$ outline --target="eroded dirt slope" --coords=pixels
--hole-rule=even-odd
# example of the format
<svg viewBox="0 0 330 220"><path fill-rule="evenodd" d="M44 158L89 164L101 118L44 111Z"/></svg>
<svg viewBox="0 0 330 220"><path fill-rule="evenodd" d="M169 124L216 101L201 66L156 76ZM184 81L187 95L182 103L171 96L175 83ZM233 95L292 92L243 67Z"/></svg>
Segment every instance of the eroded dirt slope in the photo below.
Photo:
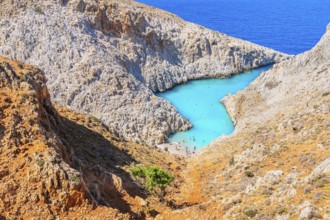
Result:
<svg viewBox="0 0 330 220"><path fill-rule="evenodd" d="M181 158L162 153L148 147L118 140L110 133L108 128L94 117L79 114L58 105L56 109L51 104L43 72L36 68L0 57L0 159L0 215L9 219L21 218L26 219L32 218L53 219L57 217L73 219L90 219L119 218L123 219L151 217L166 208L171 200L171 196L175 191L175 186L182 181L178 174L184 163ZM175 176L175 181L161 197L144 189L141 184L131 177L129 170L133 164L151 165L156 164L172 172Z"/></svg>

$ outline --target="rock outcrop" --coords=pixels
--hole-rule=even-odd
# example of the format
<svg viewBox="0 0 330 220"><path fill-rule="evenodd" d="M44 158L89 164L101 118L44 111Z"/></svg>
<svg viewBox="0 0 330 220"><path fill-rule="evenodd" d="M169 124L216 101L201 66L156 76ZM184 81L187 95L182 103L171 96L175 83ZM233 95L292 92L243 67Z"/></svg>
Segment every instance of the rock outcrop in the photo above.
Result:
<svg viewBox="0 0 330 220"><path fill-rule="evenodd" d="M229 95L222 100L226 107L232 119L236 125L236 131L240 131L246 126L257 123L264 123L280 112L295 112L298 110L292 110L292 105L298 105L302 107L304 112L313 107L311 103L322 100L326 96L330 89L330 81L329 72L330 64L329 60L330 54L330 24L327 32L316 46L312 50L296 56L289 60L276 65L267 72L264 73L247 88L233 96ZM317 108L313 111L323 113ZM326 108L322 110L326 113Z"/></svg>
<svg viewBox="0 0 330 220"><path fill-rule="evenodd" d="M152 215L146 210L151 205L156 212L167 207L168 198L162 197L161 201L157 196L145 190L131 176L129 172L131 164L140 164L145 165L156 164L171 171L176 177L174 184L179 184L180 178L177 168L184 165L180 158L159 152L149 147L127 142L120 142L109 132L108 128L97 119L73 112L63 107L57 107L58 111L52 105L46 85L46 80L42 71L35 67L0 57L0 219L57 219L115 219L141 218ZM171 186L167 188L167 193L175 190ZM148 202L144 201L148 197Z"/></svg>
<svg viewBox="0 0 330 220"><path fill-rule="evenodd" d="M122 1L114 0L94 1L90 0L48 1L5 1L0 2L0 54L18 60L33 64L44 70L51 96L54 102L85 114L93 115L109 126L112 132L123 139L151 145L164 142L166 136L176 131L189 129L192 125L183 118L170 103L154 95L154 92L163 91L191 79L214 77L226 77L245 70L278 62L287 57L284 54L201 27L184 21L172 14L128 0Z"/></svg>
<svg viewBox="0 0 330 220"><path fill-rule="evenodd" d="M69 180L75 176L79 176L79 172L73 169L66 163L59 159L61 154L63 156L64 145L57 138L54 132L52 132L53 125L58 123L58 117L55 113L51 111L51 104L49 100L49 95L45 83L46 81L41 71L34 67L11 61L0 57L0 126L1 130L0 137L0 155L1 159L0 168L1 172L0 177L0 213L11 219L20 215L26 218L40 215L46 217L50 217L54 209L58 210L67 209L76 205L82 205L84 198L83 186L78 178L77 182ZM41 207L37 204L49 204L57 193L57 204L52 204Z"/></svg>
<svg viewBox="0 0 330 220"><path fill-rule="evenodd" d="M190 204L190 207L163 213L162 218L167 219L183 219L197 217L201 219L245 219L249 218L260 219L329 219L330 215L330 179L329 166L330 144L330 24L326 33L313 49L276 65L271 69L260 76L246 88L234 95L229 95L222 100L236 125L234 133L230 136L223 136L213 142L188 161L188 167L185 171L185 180L176 199L178 203Z"/></svg>

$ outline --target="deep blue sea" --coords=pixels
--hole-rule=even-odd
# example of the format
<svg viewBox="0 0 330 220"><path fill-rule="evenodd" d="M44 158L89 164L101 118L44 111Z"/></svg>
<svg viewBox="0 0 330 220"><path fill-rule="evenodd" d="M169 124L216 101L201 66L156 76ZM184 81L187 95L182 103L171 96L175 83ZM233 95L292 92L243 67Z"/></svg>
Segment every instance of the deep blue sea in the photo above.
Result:
<svg viewBox="0 0 330 220"><path fill-rule="evenodd" d="M290 54L299 54L312 48L319 40L325 32L327 24L330 23L330 0L137 0L143 3L157 7L173 13L186 20L232 36L246 40ZM223 134L229 134L235 129L230 118L220 100L229 93L234 93L244 88L258 76L266 67L245 73L237 75L228 79L217 79L197 80L191 81L183 85L179 85L168 91L158 94L172 103L184 117L188 118L193 123L194 127L188 131L175 133L169 139L170 142L177 142L191 149L195 148L200 149L217 137Z"/></svg>
<svg viewBox="0 0 330 220"><path fill-rule="evenodd" d="M297 54L308 50L314 46L325 32L327 24L330 23L330 0L137 0L140 2L160 8L173 13L186 20L232 36L240 38L290 54Z"/></svg>

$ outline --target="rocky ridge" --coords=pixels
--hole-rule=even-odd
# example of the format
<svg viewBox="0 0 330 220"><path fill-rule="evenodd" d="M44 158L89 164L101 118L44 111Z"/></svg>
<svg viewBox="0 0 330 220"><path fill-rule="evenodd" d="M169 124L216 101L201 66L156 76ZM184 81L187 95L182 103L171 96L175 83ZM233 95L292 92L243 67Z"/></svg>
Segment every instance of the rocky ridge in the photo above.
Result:
<svg viewBox="0 0 330 220"><path fill-rule="evenodd" d="M181 181L179 170L185 165L181 158L159 152L149 147L127 142L122 142L115 137L104 124L95 118L73 112L63 107L53 106L45 83L44 73L36 67L27 65L0 57L0 186L0 219L113 219L148 218L164 209L171 200L171 192L176 190L172 187ZM175 176L175 182L167 190L168 196L159 197L141 187L139 183L130 176L129 169L135 164L147 165L156 164L172 172ZM154 213L148 211L149 206L153 207Z"/></svg>
<svg viewBox="0 0 330 220"><path fill-rule="evenodd" d="M16 215L20 215L27 217L43 213L44 216L50 216L52 211L50 207L43 207L43 209L35 204L42 203L47 204L52 199L55 192L59 193L57 203L57 208L62 209L69 208L77 204L83 204L83 199L82 184L69 181L72 177L79 175L79 172L71 168L59 158L64 148L63 144L59 141L51 130L54 124L58 122L57 116L53 112L49 112L51 105L49 101L49 95L45 83L45 79L41 71L36 68L2 58L0 60L0 83L1 97L0 116L1 131L0 135L1 143L1 171L0 178L1 182L0 205L0 213L5 215L5 217L12 218ZM31 210L25 216L24 210ZM52 169L48 169L51 165Z"/></svg>
<svg viewBox="0 0 330 220"><path fill-rule="evenodd" d="M191 79L214 77L226 77L245 70L278 62L288 56L278 52L207 29L184 21L172 14L128 0L122 1L115 0L97 1L88 0L52 1L5 1L0 2L0 54L18 60L33 64L43 69L46 75L48 88L54 102L85 114L93 115L110 127L112 133L124 139L153 146L166 140L166 136L176 131L187 129L192 126L187 119L182 118L170 103L154 95L154 92L163 91Z"/></svg>

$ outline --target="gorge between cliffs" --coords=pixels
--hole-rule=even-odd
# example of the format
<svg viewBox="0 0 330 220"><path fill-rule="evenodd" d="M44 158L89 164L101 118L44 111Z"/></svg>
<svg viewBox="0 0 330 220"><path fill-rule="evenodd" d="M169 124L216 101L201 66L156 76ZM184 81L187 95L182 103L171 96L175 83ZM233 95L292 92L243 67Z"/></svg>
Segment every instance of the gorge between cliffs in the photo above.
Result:
<svg viewBox="0 0 330 220"><path fill-rule="evenodd" d="M231 219L330 219L330 25L316 46L304 53L292 56L189 23L170 13L129 0L2 0L0 7L0 219ZM226 96L221 100L236 128L231 135L219 137L192 156L186 158L155 147L164 143L169 135L192 128L191 122L182 116L171 103L155 95L192 80L218 78L227 78L238 73L270 65L274 65L259 76L248 86L235 94ZM162 176L155 186L148 178L155 172Z"/></svg>

